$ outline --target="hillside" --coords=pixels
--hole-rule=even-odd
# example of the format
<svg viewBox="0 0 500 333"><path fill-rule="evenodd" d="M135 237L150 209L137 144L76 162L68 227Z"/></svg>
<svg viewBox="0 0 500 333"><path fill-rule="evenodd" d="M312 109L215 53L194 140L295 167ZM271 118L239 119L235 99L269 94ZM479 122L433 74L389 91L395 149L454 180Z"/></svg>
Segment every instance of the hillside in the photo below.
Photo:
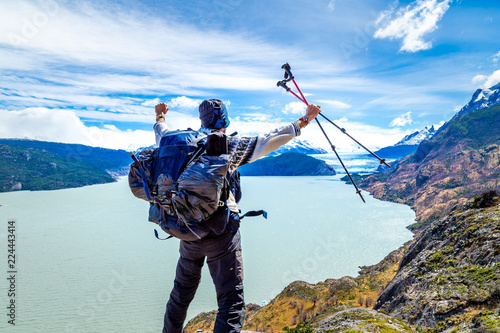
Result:
<svg viewBox="0 0 500 333"><path fill-rule="evenodd" d="M81 161L93 167L102 169L113 170L118 169L131 163L131 159L127 151L121 150L109 149L97 147L93 147L79 144L73 144L21 139L10 139L0 138L0 144L5 144L44 150L63 157L77 161Z"/></svg>
<svg viewBox="0 0 500 333"><path fill-rule="evenodd" d="M447 214L455 204L473 197L487 190L500 189L500 104L487 109L474 111L454 118L445 129L428 141L423 141L415 153L403 159L394 169L381 173L369 176L359 181L359 186L368 191L378 198L410 205L416 212L417 220L422 223L427 222Z"/></svg>
<svg viewBox="0 0 500 333"><path fill-rule="evenodd" d="M310 176L331 175L335 175L334 169L324 161L299 153L284 153L278 156L263 158L251 163L242 166L238 169L242 176Z"/></svg>
<svg viewBox="0 0 500 333"><path fill-rule="evenodd" d="M262 332L281 332L284 327L292 327L300 323L305 323L305 327L316 333L345 332L403 332L436 333L440 332L457 333L499 333L500 328L500 198L494 192L488 192L455 206L451 214L434 222L413 240L391 253L377 265L361 267L358 277L344 277L340 279L331 279L315 284L299 281L292 282L268 304L263 307L252 304L247 305L244 329ZM197 315L186 326L186 333L192 333L198 330L208 331L213 327L216 311Z"/></svg>
<svg viewBox="0 0 500 333"><path fill-rule="evenodd" d="M500 199L494 192L488 192L455 207L451 214L433 223L416 237L401 260L397 274L384 290L373 308L393 315L421 327L433 328L433 332L456 329L452 332L470 332L473 328L480 332L500 332L500 257Z"/></svg>
<svg viewBox="0 0 500 333"><path fill-rule="evenodd" d="M88 185L106 183L114 181L113 177L104 170L93 166L81 161L58 155L47 151L15 145L0 144L0 155L2 162L0 165L0 192L19 190L50 190L83 186Z"/></svg>
<svg viewBox="0 0 500 333"><path fill-rule="evenodd" d="M395 274L400 260L406 248L403 247L391 253L379 263L375 265L362 267L357 278L347 276L340 279L330 279L316 284L312 284L302 281L296 281L290 284L267 305L263 307L252 304L247 305L247 313L245 318L244 329L262 332L281 332L284 326L294 326L300 322L305 322L316 327L317 332L325 332L327 327L339 324L340 328L349 319L360 321L359 325L364 326L376 323L379 328L387 329L383 332L415 332L404 321L382 315L370 310L383 287L392 279ZM187 333L193 333L199 329L208 331L213 327L216 311L199 314L189 322L185 329ZM401 328L396 330L389 330L393 325ZM356 326L352 321L350 326Z"/></svg>

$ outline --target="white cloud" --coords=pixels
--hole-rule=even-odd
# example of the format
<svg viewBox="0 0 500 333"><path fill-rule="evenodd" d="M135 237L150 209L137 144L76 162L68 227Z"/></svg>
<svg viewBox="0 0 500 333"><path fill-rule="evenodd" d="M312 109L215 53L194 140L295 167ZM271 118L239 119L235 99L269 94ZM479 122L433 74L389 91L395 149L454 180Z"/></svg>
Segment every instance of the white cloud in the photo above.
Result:
<svg viewBox="0 0 500 333"><path fill-rule="evenodd" d="M152 100L147 100L140 104L143 106L154 106L160 102L159 98L156 98Z"/></svg>
<svg viewBox="0 0 500 333"><path fill-rule="evenodd" d="M201 30L192 25L177 22L170 17L152 17L132 8L116 5L100 6L98 2L72 3L51 0L43 1L0 1L0 64L0 93L2 97L0 104L6 109L21 109L31 106L96 110L93 116L103 116L108 111L114 114L146 114L161 96L182 96L171 100L172 106L183 112L194 112L197 100L192 97L210 95L219 88L234 91L275 91L276 78L270 68L290 56L306 66L312 66L313 62L304 58L305 54L287 46L273 44L251 35L207 29ZM116 119L129 119L117 115Z"/></svg>
<svg viewBox="0 0 500 333"><path fill-rule="evenodd" d="M500 60L500 51L494 55L493 58L493 62L496 63Z"/></svg>
<svg viewBox="0 0 500 333"><path fill-rule="evenodd" d="M335 100L318 100L317 103L321 105L327 105L332 107L336 109L350 109L352 106L346 103Z"/></svg>
<svg viewBox="0 0 500 333"><path fill-rule="evenodd" d="M337 0L330 0L330 2L329 2L327 7L329 11L333 12L335 9L336 4Z"/></svg>
<svg viewBox="0 0 500 333"><path fill-rule="evenodd" d="M374 150L392 145L396 143L406 135L404 131L399 128L387 129L358 122L350 121L344 117L340 119L333 120L339 127L343 128L353 137L370 150ZM362 150L355 142L342 133L342 132L323 121L322 124L328 136L339 152L358 152ZM301 139L305 139L331 152L331 148L318 126L311 124L302 130Z"/></svg>
<svg viewBox="0 0 500 333"><path fill-rule="evenodd" d="M401 140L407 134L399 128L390 129L390 130L357 122L353 122L344 117L340 119L331 119L340 127L345 128L348 133L369 149L376 149L392 145ZM275 128L290 123L266 117L242 120L240 117L231 118L231 124L228 129L230 133L236 131L241 135L256 135L270 131ZM359 146L340 131L322 120L322 124L332 142L340 152L355 152L359 151ZM313 123L302 129L300 139L308 141L331 152L331 147L318 126Z"/></svg>
<svg viewBox="0 0 500 333"><path fill-rule="evenodd" d="M290 102L292 103L288 103L282 111L282 113L287 114L292 114L303 115L305 114L306 106L303 102Z"/></svg>
<svg viewBox="0 0 500 333"><path fill-rule="evenodd" d="M408 112L392 120L389 126L394 127L401 127L409 124L411 125L413 121L411 115L411 111Z"/></svg>
<svg viewBox="0 0 500 333"><path fill-rule="evenodd" d="M474 84L483 83L488 80L488 76L484 75L477 75L472 79L472 83Z"/></svg>
<svg viewBox="0 0 500 333"><path fill-rule="evenodd" d="M0 43L17 51L17 60L10 66L14 66L19 61L28 62L33 68L51 68L56 63L62 67L67 64L76 64L90 68L99 66L120 71L137 72L137 76L144 77L144 86L161 88L160 82L166 79L178 86L191 87L238 89L247 90L265 90L274 88L275 80L268 78L266 70L271 63L277 62L284 58L288 52L296 53L282 46L277 47L247 35L229 34L212 30L200 30L188 25L176 22L171 19L146 17L143 13L117 6L107 11L87 3L75 4L54 3L57 10L49 11L41 5L22 0L13 2L0 1L0 30L7 32L0 34ZM36 16L45 15L48 19L42 24L37 24ZM31 60L37 58L37 65ZM127 26L127 33L122 29ZM9 66L3 62L2 66Z"/></svg>
<svg viewBox="0 0 500 333"><path fill-rule="evenodd" d="M117 149L133 149L154 144L154 136L153 131L135 130L129 130L123 131L116 128L116 126L108 124L103 126L105 128L99 128L95 126L86 126L72 110L52 109L38 107L15 111L0 110L0 136L4 138L28 138L46 141L73 143ZM167 123L171 129L199 126L199 119L176 113L167 119ZM154 121L154 116L148 116L152 125Z"/></svg>
<svg viewBox="0 0 500 333"><path fill-rule="evenodd" d="M176 108L193 110L197 110L202 100L189 98L185 96L182 96L174 98L168 103L169 107Z"/></svg>
<svg viewBox="0 0 500 333"><path fill-rule="evenodd" d="M374 37L382 39L387 38L391 40L396 39L402 39L402 45L399 51L415 52L432 48L432 43L424 40L425 35L430 33L437 29L437 24L442 18L448 9L453 0L416 0L408 5L395 11L395 7L381 13L376 22L379 28L375 33Z"/></svg>
<svg viewBox="0 0 500 333"><path fill-rule="evenodd" d="M499 83L500 81L500 70L498 70L494 72L489 76L483 75L477 75L472 79L472 83L477 84L481 84L482 88L489 88Z"/></svg>

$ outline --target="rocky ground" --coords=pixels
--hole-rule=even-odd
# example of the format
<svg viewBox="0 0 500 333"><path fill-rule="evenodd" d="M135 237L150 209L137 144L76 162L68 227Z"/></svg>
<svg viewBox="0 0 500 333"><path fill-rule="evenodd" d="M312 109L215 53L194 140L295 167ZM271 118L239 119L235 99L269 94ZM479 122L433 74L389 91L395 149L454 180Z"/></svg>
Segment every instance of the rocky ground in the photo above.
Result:
<svg viewBox="0 0 500 333"><path fill-rule="evenodd" d="M498 317L500 308L500 213L499 198L490 193L459 205L447 216L433 223L416 238L402 259L397 274L381 294L373 308L383 311L421 327L432 328L436 331L452 328L472 329L483 327L484 332L500 332L500 317Z"/></svg>
<svg viewBox="0 0 500 333"><path fill-rule="evenodd" d="M489 192L456 206L449 215L432 223L409 243L390 254L377 265L361 267L359 276L355 278L346 276L340 279L331 279L315 284L299 281L293 282L265 307L251 304L247 306L247 314L244 328L253 332L281 332L285 326L292 327L301 322L306 323L311 330L324 333L337 332L414 332L485 333L500 332L500 198L494 193ZM199 315L191 320L185 331L191 333L199 329L208 331L213 327L216 311Z"/></svg>
<svg viewBox="0 0 500 333"><path fill-rule="evenodd" d="M369 333L376 332L415 332L415 329L413 328L404 321L374 310L368 309L360 309L354 308L340 311L325 319L313 325L314 331L318 333L349 332Z"/></svg>

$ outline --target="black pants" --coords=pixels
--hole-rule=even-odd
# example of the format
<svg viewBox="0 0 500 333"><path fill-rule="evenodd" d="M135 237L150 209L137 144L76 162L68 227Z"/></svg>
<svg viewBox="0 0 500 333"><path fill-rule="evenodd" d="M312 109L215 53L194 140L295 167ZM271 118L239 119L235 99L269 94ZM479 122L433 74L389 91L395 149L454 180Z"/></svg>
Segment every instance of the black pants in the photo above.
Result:
<svg viewBox="0 0 500 333"><path fill-rule="evenodd" d="M241 239L239 229L238 231L215 236L208 236L200 240L180 242L180 258L178 262L174 286L167 304L165 312L163 333L181 333L188 307L194 297L201 278L201 271L206 256L208 266L216 289L218 305L218 312L213 333L235 333L241 331L245 314L245 307L243 293L243 268L241 252Z"/></svg>

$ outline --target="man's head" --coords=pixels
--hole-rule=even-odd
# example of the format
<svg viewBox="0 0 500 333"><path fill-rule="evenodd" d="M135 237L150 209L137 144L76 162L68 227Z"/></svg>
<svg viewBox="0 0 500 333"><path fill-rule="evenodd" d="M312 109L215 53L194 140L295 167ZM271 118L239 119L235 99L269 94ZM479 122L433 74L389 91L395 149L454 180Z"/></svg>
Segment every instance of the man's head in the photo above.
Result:
<svg viewBox="0 0 500 333"><path fill-rule="evenodd" d="M230 122L228 116L227 110L223 102L217 99L209 99L202 102L199 107L199 115L201 122L202 127L210 129L223 129L228 127Z"/></svg>

